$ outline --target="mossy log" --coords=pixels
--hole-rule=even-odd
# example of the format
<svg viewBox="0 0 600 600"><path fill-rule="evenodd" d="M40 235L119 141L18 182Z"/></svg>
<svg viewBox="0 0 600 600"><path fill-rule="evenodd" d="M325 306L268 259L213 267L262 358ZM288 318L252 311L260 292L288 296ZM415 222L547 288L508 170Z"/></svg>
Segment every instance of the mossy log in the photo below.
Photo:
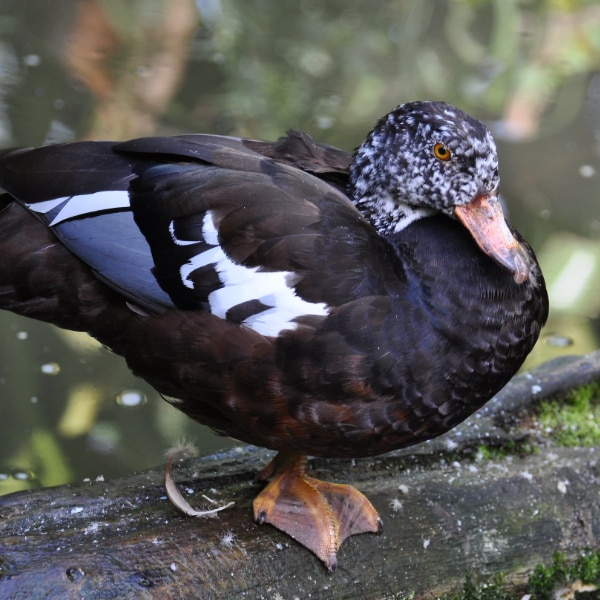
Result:
<svg viewBox="0 0 600 600"><path fill-rule="evenodd" d="M348 539L339 551L337 572L330 574L312 554L270 526L259 526L252 522L251 503L259 488L252 479L273 453L249 447L219 455L186 461L172 472L189 502L196 508L212 508L203 495L221 503L233 500L236 505L213 518L189 518L179 513L164 496L162 467L111 481L99 481L11 494L0 498L0 599L217 598L434 598L444 592L460 589L467 574L505 574L505 581L522 585L537 563L550 563L556 550L573 559L584 549L600 549L600 447L559 447L535 424L535 410L539 401L600 378L600 351L589 355L555 360L534 371L516 377L494 400L460 427L430 443L368 460L312 460L312 469L323 479L353 484L368 495L385 522L382 535L365 534Z"/></svg>

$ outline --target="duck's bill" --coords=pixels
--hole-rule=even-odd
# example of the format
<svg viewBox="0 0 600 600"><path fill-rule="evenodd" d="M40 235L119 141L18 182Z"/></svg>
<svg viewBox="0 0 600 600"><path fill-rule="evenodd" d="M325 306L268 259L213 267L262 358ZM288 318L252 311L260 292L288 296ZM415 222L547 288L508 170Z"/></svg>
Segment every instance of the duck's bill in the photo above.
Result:
<svg viewBox="0 0 600 600"><path fill-rule="evenodd" d="M521 284L529 278L530 261L528 252L516 239L507 224L499 201L496 195L480 195L467 204L454 207L455 215L469 231L481 249L499 264L511 272L516 283Z"/></svg>

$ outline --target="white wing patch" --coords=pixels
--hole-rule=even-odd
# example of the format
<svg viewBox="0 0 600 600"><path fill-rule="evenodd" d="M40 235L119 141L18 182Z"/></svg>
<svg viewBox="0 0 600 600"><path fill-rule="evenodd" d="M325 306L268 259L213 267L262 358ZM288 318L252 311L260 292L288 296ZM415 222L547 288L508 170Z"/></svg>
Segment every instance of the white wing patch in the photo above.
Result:
<svg viewBox="0 0 600 600"><path fill-rule="evenodd" d="M105 190L96 193L63 197L40 202L27 203L28 208L32 211L41 214L46 214L58 209L57 213L49 223L49 226L54 226L64 221L69 219L117 209L130 208L129 196L126 191L118 190Z"/></svg>
<svg viewBox="0 0 600 600"><path fill-rule="evenodd" d="M218 232L214 224L214 223L211 211L207 211L203 219L203 226L202 231L204 239L207 244L214 245L219 245L218 236Z"/></svg>
<svg viewBox="0 0 600 600"><path fill-rule="evenodd" d="M294 329L297 325L293 319L306 315L326 316L330 308L324 303L314 303L308 302L299 297L287 282L295 278L295 274L287 271L263 272L256 267L251 268L236 264L229 258L218 244L218 235L210 210L204 217L202 233L205 242L213 247L195 256L180 267L180 275L183 285L193 290L194 284L190 276L196 269L213 264L223 286L210 293L208 297L211 313L221 318L226 318L229 310L247 301L257 300L268 308L247 318L243 324L263 335L275 336L285 329ZM169 227L174 243L179 244L187 242L175 237L173 223Z"/></svg>
<svg viewBox="0 0 600 600"><path fill-rule="evenodd" d="M198 240L185 240L178 238L175 232L174 222L172 220L169 226L169 232L172 240L177 246L181 246L192 245L198 243Z"/></svg>

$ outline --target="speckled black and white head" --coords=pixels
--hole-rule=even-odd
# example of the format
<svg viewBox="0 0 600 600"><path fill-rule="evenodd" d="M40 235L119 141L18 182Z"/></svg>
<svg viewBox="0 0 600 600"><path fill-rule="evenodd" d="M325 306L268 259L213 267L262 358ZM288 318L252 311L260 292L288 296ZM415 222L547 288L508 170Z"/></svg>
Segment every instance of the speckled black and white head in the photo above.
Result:
<svg viewBox="0 0 600 600"><path fill-rule="evenodd" d="M443 102L414 102L402 105L380 120L356 153L351 167L349 193L356 205L382 236L389 235L400 231L416 220L440 212L459 219L483 251L500 265L512 272L515 282L522 283L529 278L533 265L527 251L514 236L504 217L497 195L499 185L497 152L494 140L486 126L455 107Z"/></svg>
<svg viewBox="0 0 600 600"><path fill-rule="evenodd" d="M401 105L379 121L362 145L357 149L351 168L351 194L358 207L382 234L398 231L417 218L439 211L450 215L454 207L467 204L478 195L496 191L499 184L497 151L492 135L485 125L454 106L441 102L414 102Z"/></svg>

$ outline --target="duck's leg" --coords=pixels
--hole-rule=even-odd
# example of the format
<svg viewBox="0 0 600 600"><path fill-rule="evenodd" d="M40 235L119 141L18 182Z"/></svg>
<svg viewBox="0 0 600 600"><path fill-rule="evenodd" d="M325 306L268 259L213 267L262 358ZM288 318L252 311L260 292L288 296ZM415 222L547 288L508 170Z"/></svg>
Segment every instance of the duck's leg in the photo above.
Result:
<svg viewBox="0 0 600 600"><path fill-rule="evenodd" d="M269 523L289 535L317 555L331 572L335 569L337 561L337 551L345 539L352 535L369 532L381 532L382 523L377 512L370 502L361 492L349 485L329 483L307 476L305 472L307 457L303 454L280 452L258 476L259 480L271 480L254 501L254 518L259 523Z"/></svg>

